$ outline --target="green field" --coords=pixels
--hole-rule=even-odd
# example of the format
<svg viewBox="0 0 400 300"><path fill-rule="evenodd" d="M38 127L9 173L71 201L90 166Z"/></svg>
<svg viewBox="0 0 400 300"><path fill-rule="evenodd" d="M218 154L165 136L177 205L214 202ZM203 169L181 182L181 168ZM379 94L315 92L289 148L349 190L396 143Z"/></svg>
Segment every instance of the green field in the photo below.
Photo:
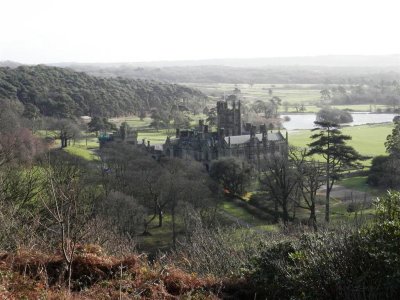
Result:
<svg viewBox="0 0 400 300"><path fill-rule="evenodd" d="M352 139L348 144L352 146L363 155L372 157L386 154L384 143L385 143L387 135L391 133L393 125L385 124L378 124L376 125L364 125L348 127L344 127L342 130L343 133L352 137ZM311 142L310 135L313 133L309 130L298 130L289 134L289 143L295 146L301 147L305 147ZM370 164L370 160L365 162L366 166Z"/></svg>
<svg viewBox="0 0 400 300"><path fill-rule="evenodd" d="M224 93L227 95L232 94L236 87L240 89L244 103L251 103L257 100L262 100L267 101L272 97L269 93L269 89L272 89L272 96L276 96L282 99L283 102L287 102L289 106L287 110L286 110L283 104L280 108L281 113L287 112L292 113L297 111L293 105L296 103L302 103L305 107L305 112L316 112L320 109L317 105L321 97L320 91L327 85L315 84L256 84L252 85L248 84L227 84L223 83L213 84L189 83L185 83L185 85L201 90L204 93L213 101L220 100ZM385 105L375 105L363 104L359 105L333 105L339 109L349 109L353 111L366 112L374 112L378 109L384 110L388 107Z"/></svg>
<svg viewBox="0 0 400 300"><path fill-rule="evenodd" d="M291 103L310 103L318 101L320 98L320 85L313 85L295 84L291 85L279 84L256 84L252 85L246 84L225 84L223 83L213 84L185 83L185 85L199 89L207 95L218 100L224 92L228 95L237 87L241 90L241 94L245 101L251 102L259 99L264 100L270 99L269 89L272 89L272 95L280 97L284 101Z"/></svg>

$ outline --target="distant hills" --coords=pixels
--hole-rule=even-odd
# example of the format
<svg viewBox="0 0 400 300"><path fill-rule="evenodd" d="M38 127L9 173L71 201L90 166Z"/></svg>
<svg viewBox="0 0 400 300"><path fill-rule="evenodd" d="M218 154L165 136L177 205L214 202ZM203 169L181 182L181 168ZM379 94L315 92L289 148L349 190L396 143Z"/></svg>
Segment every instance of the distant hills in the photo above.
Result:
<svg viewBox="0 0 400 300"><path fill-rule="evenodd" d="M0 67L4 67L15 68L22 65L23 64L21 64L17 62L7 60L5 61L0 61Z"/></svg>
<svg viewBox="0 0 400 300"><path fill-rule="evenodd" d="M273 83L312 83L316 84L327 83L345 84L364 83L370 80L376 81L387 80L391 81L400 79L400 55L372 56L335 56L288 57L240 59L221 59L190 61L169 61L126 63L95 63L91 64L79 63L62 63L54 65L62 67L67 67L93 75L107 77L119 77L142 79L149 79L177 83Z"/></svg>
<svg viewBox="0 0 400 300"><path fill-rule="evenodd" d="M246 68L260 68L282 66L290 67L299 66L338 67L368 67L387 68L387 67L400 69L400 54L395 54L391 55L334 55L312 56L282 57L249 58L216 59L194 60L168 61L136 62L106 63L95 63L91 64L81 63L59 63L51 65L64 67L67 66L75 67L80 66L96 66L104 68L131 67L147 67L152 68L175 67L202 66L224 66Z"/></svg>
<svg viewBox="0 0 400 300"><path fill-rule="evenodd" d="M56 117L70 117L86 115L95 116L118 116L137 113L142 109L149 110L154 107L165 109L180 100L192 100L205 97L200 91L180 85L159 82L148 80L117 78L100 78L66 68L60 68L41 65L33 66L0 67L0 98L18 100L26 106L30 104L30 109L37 109L41 114Z"/></svg>

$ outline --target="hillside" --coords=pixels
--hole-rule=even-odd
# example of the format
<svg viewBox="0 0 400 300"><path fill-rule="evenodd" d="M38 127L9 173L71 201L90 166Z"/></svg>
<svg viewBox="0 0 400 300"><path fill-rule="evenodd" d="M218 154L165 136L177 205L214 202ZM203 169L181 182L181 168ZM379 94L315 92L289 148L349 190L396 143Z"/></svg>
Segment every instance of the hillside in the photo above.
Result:
<svg viewBox="0 0 400 300"><path fill-rule="evenodd" d="M180 85L163 83L150 80L140 80L116 78L102 78L89 75L69 69L39 65L35 66L21 66L14 69L0 66L0 98L20 100L24 105L31 104L36 106L43 115L58 117L66 117L86 115L94 116L98 115L105 116L120 116L135 113L142 109L148 110L154 107L166 108L175 101L196 99L205 97L200 91Z"/></svg>

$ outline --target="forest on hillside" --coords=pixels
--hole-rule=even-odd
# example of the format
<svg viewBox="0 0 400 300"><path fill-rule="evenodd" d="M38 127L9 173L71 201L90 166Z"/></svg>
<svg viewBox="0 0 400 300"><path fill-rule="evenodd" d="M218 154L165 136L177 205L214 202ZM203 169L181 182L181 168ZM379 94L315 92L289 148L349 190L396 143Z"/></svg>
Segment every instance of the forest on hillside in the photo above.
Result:
<svg viewBox="0 0 400 300"><path fill-rule="evenodd" d="M164 83L148 80L117 78L104 78L91 76L84 73L74 71L70 69L38 65L36 66L20 66L16 68L0 67L0 98L20 101L25 106L29 105L30 109L47 116L62 118L67 118L85 115L94 116L104 116L111 117L137 113L141 110L149 110L155 107L160 109L169 107L177 101L188 101L194 99L201 99L205 97L200 91L180 85Z"/></svg>

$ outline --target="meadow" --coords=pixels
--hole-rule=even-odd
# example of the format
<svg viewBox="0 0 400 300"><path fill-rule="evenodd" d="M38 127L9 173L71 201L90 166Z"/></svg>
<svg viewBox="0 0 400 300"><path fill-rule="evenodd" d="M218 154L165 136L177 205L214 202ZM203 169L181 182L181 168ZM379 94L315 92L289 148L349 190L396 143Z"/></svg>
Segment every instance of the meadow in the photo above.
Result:
<svg viewBox="0 0 400 300"><path fill-rule="evenodd" d="M185 85L201 90L204 93L214 102L220 100L224 93L227 95L232 94L234 89L237 88L241 91L241 96L244 103L251 103L257 100L267 101L273 96L279 97L282 101L287 103L286 108L284 104L280 108L280 113L293 113L297 111L294 105L297 104L303 104L305 108L305 112L316 112L320 109L317 105L321 98L320 91L330 85L316 84L239 84L229 84L225 83L211 84L189 83L185 83ZM385 110L388 106L382 105L356 104L358 105L334 105L334 107L341 109L348 109L352 111L365 112L374 112L378 110ZM269 90L272 90L272 95L270 95Z"/></svg>
<svg viewBox="0 0 400 300"><path fill-rule="evenodd" d="M341 128L343 133L352 137L352 139L347 143L352 146L360 153L365 156L372 157L386 154L385 146L384 145L386 138L391 132L393 128L393 124L376 124L372 125L349 126ZM297 130L299 131L290 132L289 137L289 144L300 147L306 147L311 141L310 137L313 132L310 130ZM364 161L364 165L369 166L372 160Z"/></svg>

